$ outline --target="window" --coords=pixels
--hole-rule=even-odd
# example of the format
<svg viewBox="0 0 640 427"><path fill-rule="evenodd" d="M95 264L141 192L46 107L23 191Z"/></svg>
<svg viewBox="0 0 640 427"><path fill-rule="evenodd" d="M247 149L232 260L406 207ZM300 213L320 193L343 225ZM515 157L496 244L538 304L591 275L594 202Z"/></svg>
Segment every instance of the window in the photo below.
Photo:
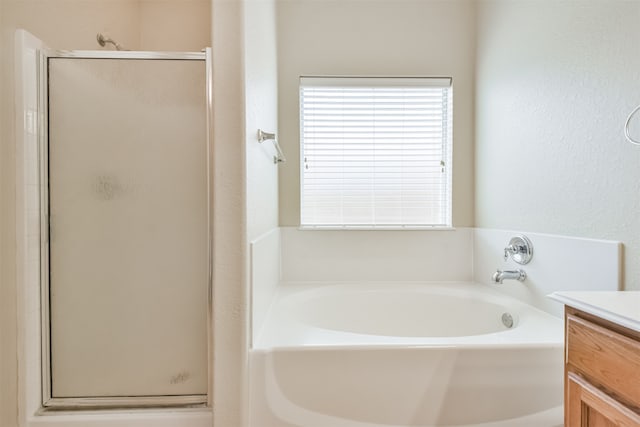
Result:
<svg viewBox="0 0 640 427"><path fill-rule="evenodd" d="M451 226L452 87L451 78L390 78L302 77L300 81L301 163L301 227L356 228L447 227Z"/></svg>

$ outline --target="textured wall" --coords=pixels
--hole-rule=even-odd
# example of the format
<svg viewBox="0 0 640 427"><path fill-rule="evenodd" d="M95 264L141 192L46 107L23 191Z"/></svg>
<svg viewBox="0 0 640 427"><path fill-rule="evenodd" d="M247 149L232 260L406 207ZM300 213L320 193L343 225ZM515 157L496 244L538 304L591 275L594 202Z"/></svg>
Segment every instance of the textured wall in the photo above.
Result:
<svg viewBox="0 0 640 427"><path fill-rule="evenodd" d="M250 261L247 265L247 277L251 283L251 334L255 337L270 305L272 296L279 281L279 265L278 194L278 166L272 161L276 151L272 141L259 143L257 137L257 129L277 133L278 119L276 16L276 0L247 0L245 4L244 19L245 124L246 154L246 195L247 239Z"/></svg>
<svg viewBox="0 0 640 427"><path fill-rule="evenodd" d="M257 129L277 133L277 115L278 111L276 30L275 0L247 0L245 7L244 59L246 112L245 120L246 132L247 217L247 232L249 242L278 226L278 167L273 162L275 149L271 141L260 144L257 139Z"/></svg>
<svg viewBox="0 0 640 427"><path fill-rule="evenodd" d="M625 142L622 130L627 115L640 101L640 41L637 26L640 15L640 2L603 0L562 1L488 0L478 5L477 91L476 96L476 225L480 227L521 230L623 241L625 248L626 289L640 289L640 148ZM634 127L636 137L640 139L640 119Z"/></svg>
<svg viewBox="0 0 640 427"><path fill-rule="evenodd" d="M244 75L243 41L244 37L244 8L241 1L213 1L212 35L214 56L213 67L213 104L214 180L213 184L214 200L214 298L213 328L214 334L213 385L212 393L214 401L214 426L244 426L244 404L247 391L246 370L249 326L247 317L248 291L246 284L246 176L245 169L246 151Z"/></svg>
<svg viewBox="0 0 640 427"><path fill-rule="evenodd" d="M473 107L474 88L475 22L474 3L466 0L381 0L377 1L335 0L320 1L308 0L294 0L278 2L278 56L280 141L289 161L280 170L280 225L299 226L299 105L298 84L300 75L453 76L454 84L453 218L454 226L472 226L474 221L473 202Z"/></svg>

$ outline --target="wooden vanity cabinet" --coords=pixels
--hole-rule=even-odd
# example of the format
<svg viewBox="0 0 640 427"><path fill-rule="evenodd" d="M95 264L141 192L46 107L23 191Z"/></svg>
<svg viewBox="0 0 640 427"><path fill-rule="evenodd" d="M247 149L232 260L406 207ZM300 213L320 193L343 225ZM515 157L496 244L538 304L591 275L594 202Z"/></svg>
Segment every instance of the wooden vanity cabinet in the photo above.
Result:
<svg viewBox="0 0 640 427"><path fill-rule="evenodd" d="M565 427L640 427L640 333L567 306L565 312Z"/></svg>

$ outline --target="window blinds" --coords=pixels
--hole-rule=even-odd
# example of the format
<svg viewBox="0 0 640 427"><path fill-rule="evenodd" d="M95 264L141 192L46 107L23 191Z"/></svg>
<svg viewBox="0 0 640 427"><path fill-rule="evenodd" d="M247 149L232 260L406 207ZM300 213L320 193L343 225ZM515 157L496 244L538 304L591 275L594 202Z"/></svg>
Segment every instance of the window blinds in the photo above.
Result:
<svg viewBox="0 0 640 427"><path fill-rule="evenodd" d="M451 78L363 78L303 77L300 81L301 149L301 226L306 227L343 227L382 228L431 226L436 227L451 227L451 181L452 97Z"/></svg>

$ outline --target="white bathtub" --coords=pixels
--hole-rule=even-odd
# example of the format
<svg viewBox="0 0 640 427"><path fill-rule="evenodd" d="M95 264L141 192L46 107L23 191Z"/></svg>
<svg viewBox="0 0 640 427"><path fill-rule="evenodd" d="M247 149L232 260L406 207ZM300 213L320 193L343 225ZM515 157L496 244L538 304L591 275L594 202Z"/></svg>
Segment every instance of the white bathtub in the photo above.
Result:
<svg viewBox="0 0 640 427"><path fill-rule="evenodd" d="M562 427L563 321L499 293L489 286L465 283L413 284L289 284L281 286L250 355L250 423L252 427L293 426L316 427L412 426ZM505 312L514 320L511 328L505 326L501 320Z"/></svg>

